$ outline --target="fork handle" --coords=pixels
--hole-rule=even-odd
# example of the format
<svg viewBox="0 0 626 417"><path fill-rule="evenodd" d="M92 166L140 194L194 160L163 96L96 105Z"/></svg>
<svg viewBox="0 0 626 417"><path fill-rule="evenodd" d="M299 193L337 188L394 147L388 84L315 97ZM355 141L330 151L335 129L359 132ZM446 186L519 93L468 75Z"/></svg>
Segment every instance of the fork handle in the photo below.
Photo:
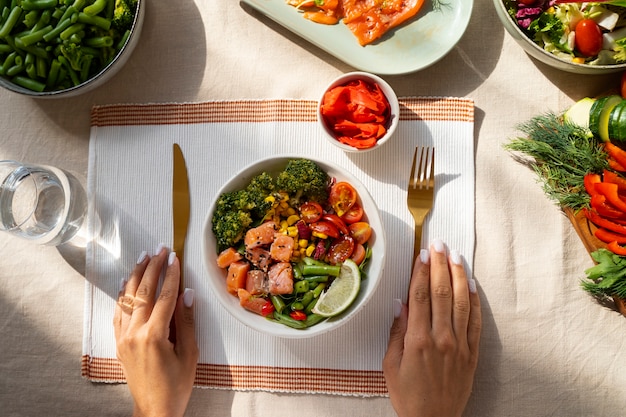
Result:
<svg viewBox="0 0 626 417"><path fill-rule="evenodd" d="M414 264L421 249L422 226L422 225L416 226L418 225L415 226L414 239L413 264Z"/></svg>

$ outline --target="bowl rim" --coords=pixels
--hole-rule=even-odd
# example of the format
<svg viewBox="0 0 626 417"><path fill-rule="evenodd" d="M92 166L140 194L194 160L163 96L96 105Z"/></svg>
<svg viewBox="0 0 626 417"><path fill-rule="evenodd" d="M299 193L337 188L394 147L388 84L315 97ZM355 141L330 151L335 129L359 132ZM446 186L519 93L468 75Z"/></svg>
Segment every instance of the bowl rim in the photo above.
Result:
<svg viewBox="0 0 626 417"><path fill-rule="evenodd" d="M97 73L82 83L62 90L47 91L39 92L22 87L14 83L10 80L4 77L0 77L0 86L7 90L18 94L37 99L58 98L64 98L73 97L87 92L100 86L116 74L118 70L122 67L135 48L143 26L145 11L144 0L137 0L137 7L129 35L125 43L113 59ZM115 71L111 71L115 65L118 67Z"/></svg>
<svg viewBox="0 0 626 417"><path fill-rule="evenodd" d="M316 113L316 118L324 133L327 140L334 145L347 152L368 152L379 148L389 141L391 137L395 134L399 121L400 111L399 100L393 88L381 77L375 74L362 71L355 71L342 74L329 83L323 91L317 102ZM354 80L360 79L365 80L379 85L390 106L390 117L389 126L385 135L377 141L375 145L369 148L363 149L359 149L339 142L334 136L331 130L327 126L321 113L321 106L324 96L328 90Z"/></svg>
<svg viewBox="0 0 626 417"><path fill-rule="evenodd" d="M386 242L385 233L379 208L367 189L355 176L343 168L331 162L314 157L294 154L279 154L258 159L248 164L232 176L216 193L205 218L203 229L202 252L210 288L220 304L232 317L247 327L265 335L289 339L301 339L321 335L340 328L357 315L372 298L382 280L386 256ZM370 207L365 214L372 227L374 240L372 246L375 250L367 270L368 276L362 282L361 289L357 298L349 308L339 315L306 329L295 329L268 320L241 307L237 298L226 291L225 285L218 282L219 276L215 276L219 269L215 263L217 252L212 230L212 220L216 201L223 192L235 190L248 183L253 176L264 171L277 172L291 159L308 159L315 162L332 176L349 182L357 189L361 203ZM220 271L223 277L226 272Z"/></svg>
<svg viewBox="0 0 626 417"><path fill-rule="evenodd" d="M524 48L530 55L539 60L545 64L555 68L571 72L579 73L595 74L617 72L623 71L626 67L626 63L610 65L593 65L576 63L564 60L555 55L548 52L529 38L509 14L504 4L504 0L493 0L496 11L507 32L517 41L532 49L530 50ZM541 57L545 57L548 62L544 61ZM503 21L504 18L508 24Z"/></svg>

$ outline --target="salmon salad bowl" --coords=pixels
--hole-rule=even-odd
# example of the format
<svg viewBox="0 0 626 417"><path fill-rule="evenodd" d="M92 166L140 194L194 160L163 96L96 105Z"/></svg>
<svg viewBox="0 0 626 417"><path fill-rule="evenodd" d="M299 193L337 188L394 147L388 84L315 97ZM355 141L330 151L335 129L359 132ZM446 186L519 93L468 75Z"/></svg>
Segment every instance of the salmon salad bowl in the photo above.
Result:
<svg viewBox="0 0 626 417"><path fill-rule="evenodd" d="M225 310L239 322L261 333L282 338L307 338L334 330L347 322L359 312L372 297L382 277L385 255L385 240L383 227L378 208L368 191L360 181L346 170L328 162L303 156L281 155L258 160L239 171L219 190L211 206L204 225L203 250L210 285L214 295Z"/></svg>

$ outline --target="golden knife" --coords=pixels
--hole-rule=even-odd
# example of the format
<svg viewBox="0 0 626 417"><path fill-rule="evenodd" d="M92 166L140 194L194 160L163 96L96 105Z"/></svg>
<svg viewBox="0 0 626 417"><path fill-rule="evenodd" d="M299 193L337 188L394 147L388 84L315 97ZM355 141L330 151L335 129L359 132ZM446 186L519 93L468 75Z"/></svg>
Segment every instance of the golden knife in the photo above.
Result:
<svg viewBox="0 0 626 417"><path fill-rule="evenodd" d="M178 144L173 144L173 190L172 197L173 219L173 241L172 250L176 252L178 258L180 263L180 282L179 291L182 292L184 288L184 281L183 276L184 266L184 251L190 213L190 208L189 185L186 165L182 151Z"/></svg>

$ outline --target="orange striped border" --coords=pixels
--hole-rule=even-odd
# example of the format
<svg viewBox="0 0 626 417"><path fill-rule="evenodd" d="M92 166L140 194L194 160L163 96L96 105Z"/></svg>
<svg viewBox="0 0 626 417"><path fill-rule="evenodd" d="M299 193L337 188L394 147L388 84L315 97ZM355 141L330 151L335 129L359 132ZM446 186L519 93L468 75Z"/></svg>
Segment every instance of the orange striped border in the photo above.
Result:
<svg viewBox="0 0 626 417"><path fill-rule="evenodd" d="M248 391L264 391L298 393L316 393L361 396L367 397L388 395L384 378L382 371L337 370L318 368L298 368L255 366L238 366L228 365L198 364L195 381L195 386L218 389L228 389ZM124 383L125 379L120 363L116 359L106 358L94 358L84 354L82 358L82 376L93 382Z"/></svg>
<svg viewBox="0 0 626 417"><path fill-rule="evenodd" d="M94 106L91 113L91 126L155 125L224 122L316 122L316 102L312 100L297 100L273 99L271 100L250 100L216 101L197 103L130 104L122 104ZM400 98L400 120L422 120L474 122L474 104L471 99L446 97Z"/></svg>

